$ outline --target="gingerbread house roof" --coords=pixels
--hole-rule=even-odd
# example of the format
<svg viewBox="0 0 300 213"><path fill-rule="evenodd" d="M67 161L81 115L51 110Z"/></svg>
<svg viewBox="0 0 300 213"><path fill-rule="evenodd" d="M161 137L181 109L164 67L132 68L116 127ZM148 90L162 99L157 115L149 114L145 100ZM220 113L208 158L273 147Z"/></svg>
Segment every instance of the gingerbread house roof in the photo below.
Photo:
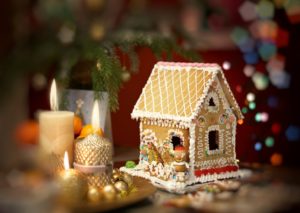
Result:
<svg viewBox="0 0 300 213"><path fill-rule="evenodd" d="M167 119L179 121L190 122L197 116L204 102L206 96L211 85L215 78L219 78L225 95L229 103L238 119L242 119L243 116L226 80L222 70L220 66L216 64L200 63L188 63L166 62L158 62L154 67L150 76L132 112L131 116L136 119L140 118L163 119Z"/></svg>

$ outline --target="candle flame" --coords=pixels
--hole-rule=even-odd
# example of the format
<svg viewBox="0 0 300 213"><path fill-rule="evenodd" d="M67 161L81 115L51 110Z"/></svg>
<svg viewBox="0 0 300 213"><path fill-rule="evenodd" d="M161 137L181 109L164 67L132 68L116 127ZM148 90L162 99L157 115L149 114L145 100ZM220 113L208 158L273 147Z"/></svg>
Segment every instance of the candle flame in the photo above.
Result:
<svg viewBox="0 0 300 213"><path fill-rule="evenodd" d="M98 100L95 100L94 102L92 114L91 122L94 130L97 131L100 127L100 120L99 105Z"/></svg>
<svg viewBox="0 0 300 213"><path fill-rule="evenodd" d="M50 104L51 110L56 111L58 110L58 108L57 93L56 82L54 78L51 86L50 95Z"/></svg>
<svg viewBox="0 0 300 213"><path fill-rule="evenodd" d="M64 168L65 170L69 170L70 168L69 162L68 153L69 152L65 151L64 156Z"/></svg>

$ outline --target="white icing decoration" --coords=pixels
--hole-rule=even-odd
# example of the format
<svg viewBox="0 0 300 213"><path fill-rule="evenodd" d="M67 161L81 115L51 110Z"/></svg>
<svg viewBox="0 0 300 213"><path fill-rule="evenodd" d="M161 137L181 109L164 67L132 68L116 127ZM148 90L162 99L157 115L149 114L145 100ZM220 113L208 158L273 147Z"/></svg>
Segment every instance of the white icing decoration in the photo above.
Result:
<svg viewBox="0 0 300 213"><path fill-rule="evenodd" d="M188 179L187 181L183 182L176 181L176 179L164 180L161 179L155 176L151 176L150 172L147 172L143 171L143 166L137 165L134 169L130 168L122 167L121 166L120 171L125 172L131 175L145 178L151 181L152 183L153 184L159 188L162 188L170 192L182 194L183 193L194 190L197 186L197 184L205 183L206 182L215 181L219 179L224 179L238 177L240 176L240 172L238 171L219 173L221 174L215 174L217 173L207 175L203 175L199 177L196 177L192 179ZM179 176L182 175L181 173Z"/></svg>
<svg viewBox="0 0 300 213"><path fill-rule="evenodd" d="M190 169L189 174L190 172L189 177L190 180L194 179L195 156L195 139L196 135L195 130L196 125L195 124L191 124L190 129L190 137L189 154L190 162L189 167Z"/></svg>

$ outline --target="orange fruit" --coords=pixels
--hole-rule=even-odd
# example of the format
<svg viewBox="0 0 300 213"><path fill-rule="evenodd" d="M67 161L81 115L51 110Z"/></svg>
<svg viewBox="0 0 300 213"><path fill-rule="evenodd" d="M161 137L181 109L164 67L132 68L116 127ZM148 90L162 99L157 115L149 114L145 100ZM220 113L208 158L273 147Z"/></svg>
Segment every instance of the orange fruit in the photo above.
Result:
<svg viewBox="0 0 300 213"><path fill-rule="evenodd" d="M37 122L33 120L28 120L19 124L16 129L14 134L16 141L20 144L26 145L31 144L36 144L38 143L39 133L39 129L38 122Z"/></svg>
<svg viewBox="0 0 300 213"><path fill-rule="evenodd" d="M104 133L102 129L100 128L95 130L91 124L87 124L89 125L86 125L82 128L79 138L82 138L87 136L87 135L95 133L99 135L100 136L104 136Z"/></svg>
<svg viewBox="0 0 300 213"><path fill-rule="evenodd" d="M76 115L74 117L74 124L73 122L74 126L74 134L76 135L80 134L80 133L82 129L82 121L80 117Z"/></svg>

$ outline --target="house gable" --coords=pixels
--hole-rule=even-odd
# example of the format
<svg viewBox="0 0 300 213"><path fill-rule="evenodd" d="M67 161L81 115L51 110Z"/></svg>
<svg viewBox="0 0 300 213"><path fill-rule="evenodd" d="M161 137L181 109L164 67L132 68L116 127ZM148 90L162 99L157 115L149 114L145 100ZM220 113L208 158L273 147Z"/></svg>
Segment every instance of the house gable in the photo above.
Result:
<svg viewBox="0 0 300 213"><path fill-rule="evenodd" d="M223 165L229 165L233 166L236 165L235 160L235 139L236 123L237 117L235 116L233 108L232 109L231 104L225 94L222 84L221 80L217 77L210 88L207 95L203 106L199 112L196 120L195 135L195 147L192 151L196 152L192 155L196 158L193 159L196 170L206 169L219 167ZM216 104L217 108L212 110L210 109L209 100L210 97L214 97ZM210 139L217 138L217 144L210 144Z"/></svg>

